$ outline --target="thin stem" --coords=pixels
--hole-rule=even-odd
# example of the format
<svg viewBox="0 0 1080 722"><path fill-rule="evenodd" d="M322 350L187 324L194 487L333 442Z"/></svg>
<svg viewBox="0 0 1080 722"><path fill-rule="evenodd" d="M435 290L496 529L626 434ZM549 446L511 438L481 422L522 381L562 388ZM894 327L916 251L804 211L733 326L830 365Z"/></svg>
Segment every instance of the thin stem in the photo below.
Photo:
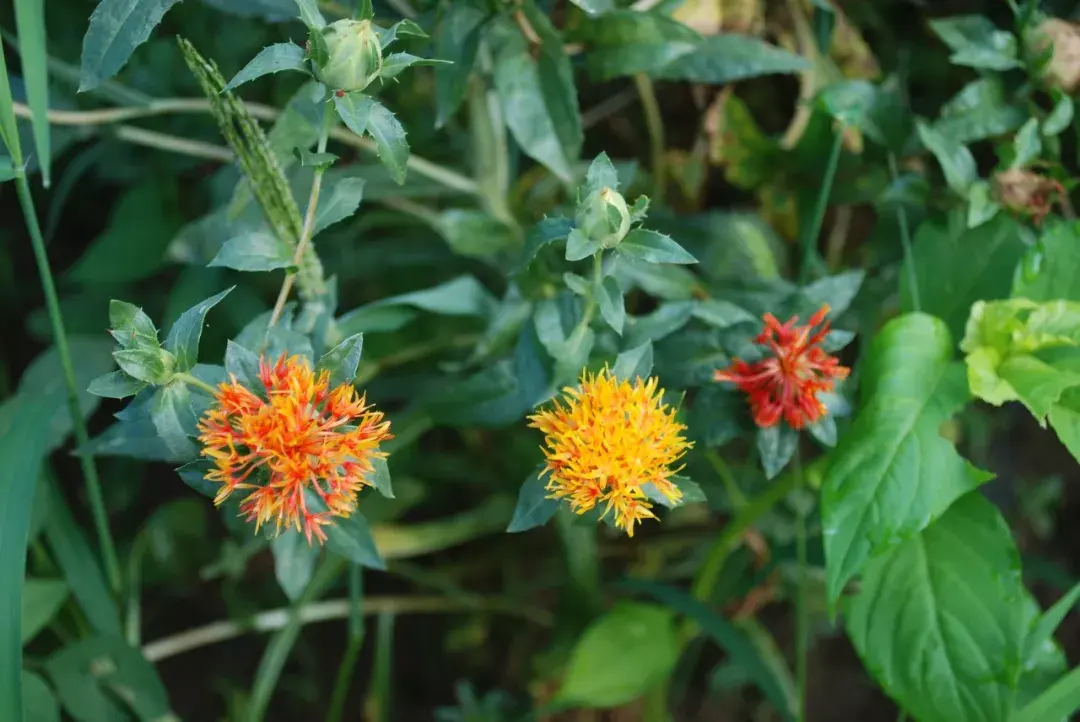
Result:
<svg viewBox="0 0 1080 722"><path fill-rule="evenodd" d="M653 84L650 78L643 73L639 73L634 76L635 84L641 101L650 142L651 158L651 167L653 178L653 203L662 204L666 186L665 135L662 115L660 111Z"/></svg>
<svg viewBox="0 0 1080 722"><path fill-rule="evenodd" d="M231 162L235 156L229 148L211 143L188 139L148 130L128 125L118 125L114 130L114 136L118 139L135 144L199 158L223 162Z"/></svg>
<svg viewBox="0 0 1080 722"><path fill-rule="evenodd" d="M708 448L705 452L705 458L712 467L723 484L735 511L740 513L747 505L747 500L745 495L739 487L733 473L730 468L717 451Z"/></svg>
<svg viewBox="0 0 1080 722"><path fill-rule="evenodd" d="M301 234L292 258L293 267L299 267L301 263L314 234L314 225L325 167L320 165L315 171ZM271 328L275 326L281 315L297 274L293 272L287 272L274 306L268 325ZM330 109L325 108L324 113L323 125L318 144L318 153L325 153L329 134L334 115Z"/></svg>
<svg viewBox="0 0 1080 722"><path fill-rule="evenodd" d="M796 658L797 718L800 722L804 722L806 718L807 675L807 660L809 632L809 619L806 595L807 547L806 518L805 509L801 503L796 507L796 546L797 568L796 591ZM793 469L797 487L803 488L803 475L798 452L796 452Z"/></svg>
<svg viewBox="0 0 1080 722"><path fill-rule="evenodd" d="M392 675L394 631L396 616L393 612L386 611L379 614L376 629L376 644L374 666L367 704L367 718L374 722L390 722L392 718L391 712L392 692Z"/></svg>
<svg viewBox="0 0 1080 722"><path fill-rule="evenodd" d="M804 227L804 235L802 240L803 256L799 277L800 283L807 283L816 251L816 246L827 207L839 160L845 127L841 124L834 129L835 134L821 186L819 191L812 218L810 223Z"/></svg>
<svg viewBox="0 0 1080 722"><path fill-rule="evenodd" d="M897 214L906 267L908 276L908 285L910 289L913 308L916 312L921 311L920 293L917 272L914 262L913 247L908 224L906 210L900 201L897 206ZM888 161L891 178L894 183L899 179L899 175L895 155L889 152Z"/></svg>
<svg viewBox="0 0 1080 722"><path fill-rule="evenodd" d="M378 200L384 205L412 216L437 230L440 228L440 216L439 212L429 206L417 202L407 198L397 197L386 197Z"/></svg>
<svg viewBox="0 0 1080 722"><path fill-rule="evenodd" d="M142 566L146 548L145 537L139 533L134 542L128 558L127 591L127 613L125 619L125 639L129 646L136 648L141 644L141 576Z"/></svg>
<svg viewBox="0 0 1080 722"><path fill-rule="evenodd" d="M193 386L213 397L217 395L218 391L214 387L191 374L184 372L175 374L173 378L182 381L189 386Z"/></svg>
<svg viewBox="0 0 1080 722"><path fill-rule="evenodd" d="M351 564L348 571L349 606L348 629L349 634L346 649L339 667L325 722L341 722L342 716L350 685L364 640L363 616L364 612L363 585L362 568L356 564Z"/></svg>
<svg viewBox="0 0 1080 722"><path fill-rule="evenodd" d="M30 188L24 171L19 167L15 179L17 191L33 250L45 299L53 337L59 354L67 395L67 401L77 447L83 447L89 443L89 437L81 409L72 359L53 277L49 263ZM122 587L122 578L119 561L109 527L107 514L97 470L92 456L81 452L78 456L85 483L98 541L112 592L118 595Z"/></svg>

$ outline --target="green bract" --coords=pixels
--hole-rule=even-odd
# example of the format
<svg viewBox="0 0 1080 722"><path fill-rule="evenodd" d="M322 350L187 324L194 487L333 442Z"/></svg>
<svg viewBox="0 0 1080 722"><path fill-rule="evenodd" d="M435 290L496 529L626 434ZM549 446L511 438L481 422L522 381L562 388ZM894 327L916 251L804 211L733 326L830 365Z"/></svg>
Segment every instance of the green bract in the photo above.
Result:
<svg viewBox="0 0 1080 722"><path fill-rule="evenodd" d="M626 201L618 191L606 187L588 195L578 207L575 219L576 226L586 234L588 238L606 248L612 248L622 241L629 231L631 222L630 213Z"/></svg>
<svg viewBox="0 0 1080 722"><path fill-rule="evenodd" d="M348 92L365 90L379 75L383 65L381 44L375 28L369 20L356 20L342 19L320 30L328 56L324 64L313 62L315 76L333 90Z"/></svg>

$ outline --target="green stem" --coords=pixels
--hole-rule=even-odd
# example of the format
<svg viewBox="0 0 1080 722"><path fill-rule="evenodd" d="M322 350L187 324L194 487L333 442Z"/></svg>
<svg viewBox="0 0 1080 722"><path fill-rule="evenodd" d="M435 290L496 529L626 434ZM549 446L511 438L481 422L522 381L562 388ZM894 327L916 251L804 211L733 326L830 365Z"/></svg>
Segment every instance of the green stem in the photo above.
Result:
<svg viewBox="0 0 1080 722"><path fill-rule="evenodd" d="M218 392L213 386L189 373L185 372L174 374L174 380L179 380L190 386L193 386L214 398Z"/></svg>
<svg viewBox="0 0 1080 722"><path fill-rule="evenodd" d="M597 308L598 302L596 297L599 290L602 279L603 253L602 249L593 255L592 281L593 281L583 314L579 326L586 327L590 324Z"/></svg>
<svg viewBox="0 0 1080 722"><path fill-rule="evenodd" d="M809 279L810 272L816 252L816 246L827 208L841 152L845 126L841 124L834 129L835 134L822 183L816 202L813 216L810 223L804 226L804 233L802 241L803 255L799 279L801 284L806 283Z"/></svg>
<svg viewBox="0 0 1080 722"><path fill-rule="evenodd" d="M393 648L395 616L391 611L378 615L375 657L371 686L371 691L368 701L368 719L372 722L390 722L393 718L391 712Z"/></svg>
<svg viewBox="0 0 1080 722"><path fill-rule="evenodd" d="M666 188L665 134L662 115L660 110L653 83L649 77L641 72L634 76L634 80L642 106L650 142L651 158L651 167L653 178L653 196L652 201L656 204L662 204Z"/></svg>
<svg viewBox="0 0 1080 722"><path fill-rule="evenodd" d="M46 302L46 306L53 336L60 358L67 395L67 401L77 447L85 447L89 442L89 436L82 413L71 354L54 282L28 181L23 170L18 168L15 180L17 191L33 250ZM111 588L114 594L119 594L122 587L122 578L118 558L109 527L107 514L97 470L92 456L81 452L78 456L85 483L99 545Z"/></svg>
<svg viewBox="0 0 1080 722"><path fill-rule="evenodd" d="M733 473L730 468L720 455L713 449L707 449L705 453L705 458L712 467L723 484L735 511L740 513L748 503L745 495L739 487Z"/></svg>
<svg viewBox="0 0 1080 722"><path fill-rule="evenodd" d="M363 585L362 570L359 565L351 564L348 571L348 585L350 606L348 624L348 639L346 649L339 667L325 722L341 722L342 716L350 685L363 644L364 637L363 614Z"/></svg>
<svg viewBox="0 0 1080 722"><path fill-rule="evenodd" d="M917 312L921 311L920 293L917 272L914 262L913 248L906 211L901 202L897 206L897 214L905 260L905 265L908 276L908 284L911 291L913 310ZM899 175L895 155L891 153L887 156L891 178L894 183L899 179Z"/></svg>
<svg viewBox="0 0 1080 722"><path fill-rule="evenodd" d="M800 503L796 510L796 547L797 567L796 590L796 661L797 719L801 722L806 721L807 670L809 627L809 618L806 594L807 546L806 516L804 507ZM796 451L793 472L797 488L803 488L803 477L800 459Z"/></svg>

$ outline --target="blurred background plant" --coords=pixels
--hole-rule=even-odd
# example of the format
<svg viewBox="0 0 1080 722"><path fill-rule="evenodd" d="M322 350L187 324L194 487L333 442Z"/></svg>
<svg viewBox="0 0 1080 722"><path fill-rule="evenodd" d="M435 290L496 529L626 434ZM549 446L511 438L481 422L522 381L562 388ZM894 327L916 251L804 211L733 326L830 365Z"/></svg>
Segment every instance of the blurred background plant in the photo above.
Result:
<svg viewBox="0 0 1080 722"><path fill-rule="evenodd" d="M1080 154L1073 97L1080 84L1080 14L1068 1L614 0L100 0L95 9L65 0L16 0L1 9L0 334L0 719L52 720L602 721L885 720L1039 722L1065 719L1080 706L1077 623L1066 615L1080 594L1072 525L1080 438L1080 231L1071 200ZM214 507L194 428L227 371L257 390L259 358L300 353L387 413L393 435L366 473L357 513L331 527L325 548L296 533L254 534L233 501ZM631 538L598 509L577 517L544 488L542 436L525 418L605 363L616 378L654 377L692 447L669 478L678 495L647 484L637 499L653 505ZM816 397L823 413L758 428L739 387L715 381L716 371L769 358L756 340L765 314L804 324L825 305L833 327L819 344L853 373Z"/></svg>

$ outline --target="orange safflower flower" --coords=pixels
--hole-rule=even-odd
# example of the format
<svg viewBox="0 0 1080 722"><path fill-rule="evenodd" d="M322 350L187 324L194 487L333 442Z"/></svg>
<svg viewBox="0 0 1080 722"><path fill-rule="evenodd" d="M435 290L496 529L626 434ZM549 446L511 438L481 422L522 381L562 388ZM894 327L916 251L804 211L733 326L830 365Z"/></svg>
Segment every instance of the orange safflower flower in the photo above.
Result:
<svg viewBox="0 0 1080 722"><path fill-rule="evenodd" d="M763 316L765 327L755 342L766 347L772 355L751 364L736 358L729 368L715 371L714 380L732 382L748 395L754 421L760 427L773 427L783 418L792 428L798 430L816 421L826 413L826 407L818 398L819 393L833 390L836 379L846 378L851 370L839 364L838 359L826 353L819 345L829 332L830 324L825 318L829 311L828 305L823 305L809 320L806 326L797 326L797 316L782 324L769 312Z"/></svg>
<svg viewBox="0 0 1080 722"><path fill-rule="evenodd" d="M222 484L213 503L220 505L237 489L251 490L240 504L240 510L259 527L273 518L277 532L290 527L304 532L310 544L313 537L325 542L324 526L333 522L331 517L347 517L355 510L357 493L370 482L364 477L373 472L372 460L385 457L378 444L392 438L382 413L373 411L348 382L330 389L330 371L315 373L306 357L282 355L274 365L261 358L259 395L233 379L220 385L213 404L198 425L204 454L216 465L204 478ZM310 489L325 503L326 511L310 510L304 495Z"/></svg>
<svg viewBox="0 0 1080 722"><path fill-rule="evenodd" d="M545 449L548 497L568 500L574 513L583 514L601 503L607 504L603 515L614 510L616 526L633 536L635 524L646 518L656 518L642 486L651 483L659 493L672 502L680 500L683 494L669 478L680 469L669 468L691 445L679 433L687 428L675 421L675 411L661 402L662 390L657 390L658 379L619 381L606 368L593 376L583 373L580 389L565 388L563 402L556 398L552 408L529 417L530 425L546 434Z"/></svg>

